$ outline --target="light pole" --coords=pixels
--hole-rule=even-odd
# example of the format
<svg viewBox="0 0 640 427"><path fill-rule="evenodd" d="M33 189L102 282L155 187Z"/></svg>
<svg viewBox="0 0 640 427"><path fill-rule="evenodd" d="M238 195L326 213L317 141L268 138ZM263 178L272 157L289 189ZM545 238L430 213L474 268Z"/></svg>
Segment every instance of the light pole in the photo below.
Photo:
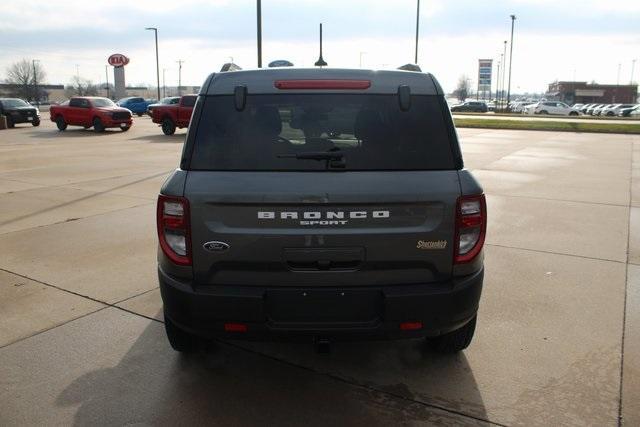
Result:
<svg viewBox="0 0 640 427"><path fill-rule="evenodd" d="M261 7L261 0L257 0L257 5L256 3L257 11L257 56L258 68L262 68L262 30Z"/></svg>
<svg viewBox="0 0 640 427"><path fill-rule="evenodd" d="M166 89L165 78L165 74L167 69L165 68L163 68L163 78L162 82L163 88L163 97L166 97Z"/></svg>
<svg viewBox="0 0 640 427"><path fill-rule="evenodd" d="M617 83L615 84L619 85L620 83L621 64L620 62L618 65L617 79Z"/></svg>
<svg viewBox="0 0 640 427"><path fill-rule="evenodd" d="M144 29L147 30L152 30L154 31L155 39L156 61L157 75L157 95L158 101L160 98L160 86L159 65L158 44L158 31L156 27L148 27Z"/></svg>
<svg viewBox="0 0 640 427"><path fill-rule="evenodd" d="M39 98L38 87L37 78L36 67L35 63L40 61L38 60L33 59L35 60L32 60L33 71L34 81L34 100L36 103L36 105L39 105Z"/></svg>
<svg viewBox="0 0 640 427"><path fill-rule="evenodd" d="M629 85L633 85L633 80L635 68L636 59L633 59L632 62L631 72L630 81Z"/></svg>
<svg viewBox="0 0 640 427"><path fill-rule="evenodd" d="M109 86L108 69L108 65L105 65L105 69L106 83L106 90L107 98L110 98L109 90Z"/></svg>
<svg viewBox="0 0 640 427"><path fill-rule="evenodd" d="M512 21L511 30L511 42L510 46L509 69L508 87L507 98L507 108L509 107L511 91L510 93L511 86L512 66L513 47L514 25L516 19L516 15L510 15Z"/></svg>
<svg viewBox="0 0 640 427"><path fill-rule="evenodd" d="M502 55L501 53L501 58L498 62L497 71L496 86L496 90L495 94L496 96L495 103L495 107L496 111L498 107L498 102L500 86L501 64L502 66Z"/></svg>
<svg viewBox="0 0 640 427"><path fill-rule="evenodd" d="M502 75L501 76L502 81L501 82L501 90L500 105L502 109L504 101L504 96L506 69L506 64L507 56L506 51L507 47L507 43L506 39L503 43L504 47L503 52Z"/></svg>
<svg viewBox="0 0 640 427"><path fill-rule="evenodd" d="M179 70L178 89L178 96L181 96L182 94L181 78L181 74L182 64L186 61L181 60L177 60L179 61L175 61L179 64Z"/></svg>
<svg viewBox="0 0 640 427"><path fill-rule="evenodd" d="M420 0L417 0L416 24L415 47L415 54L414 63L417 64L418 62L418 49L419 31L419 27L420 7Z"/></svg>
<svg viewBox="0 0 640 427"><path fill-rule="evenodd" d="M360 52L359 53L359 68L362 68L362 59L363 55L367 53L367 52L362 51Z"/></svg>

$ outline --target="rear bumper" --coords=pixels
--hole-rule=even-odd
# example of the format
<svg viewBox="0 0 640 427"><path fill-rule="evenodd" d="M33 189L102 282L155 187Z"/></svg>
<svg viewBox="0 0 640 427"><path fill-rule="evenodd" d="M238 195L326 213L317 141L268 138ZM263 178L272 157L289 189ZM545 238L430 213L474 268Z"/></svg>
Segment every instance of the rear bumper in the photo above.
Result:
<svg viewBox="0 0 640 427"><path fill-rule="evenodd" d="M285 287L221 286L206 286L196 287L172 278L159 268L158 273L165 314L180 328L197 335L207 337L222 337L238 339L269 340L323 337L337 340L374 339L397 339L436 336L459 328L473 318L477 312L483 283L483 268L473 274L444 283L364 287L351 287L322 289L307 287L291 288ZM247 332L225 332L225 325L229 322L246 324ZM423 322L420 330L400 330L401 322ZM317 319L309 318L309 312L321 313Z"/></svg>

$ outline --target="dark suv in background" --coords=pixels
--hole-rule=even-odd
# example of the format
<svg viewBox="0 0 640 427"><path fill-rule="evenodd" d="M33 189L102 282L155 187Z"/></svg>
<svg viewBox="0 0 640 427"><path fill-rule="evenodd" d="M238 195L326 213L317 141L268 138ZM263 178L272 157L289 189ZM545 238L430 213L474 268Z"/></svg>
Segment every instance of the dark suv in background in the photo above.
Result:
<svg viewBox="0 0 640 427"><path fill-rule="evenodd" d="M32 105L21 99L15 98L0 98L0 115L5 116L8 128L13 128L15 124L24 123L29 123L33 126L40 126L40 114L38 109Z"/></svg>
<svg viewBox="0 0 640 427"><path fill-rule="evenodd" d="M476 112L485 113L488 111L488 107L486 103L482 101L466 101L464 103L452 106L451 109L452 112Z"/></svg>
<svg viewBox="0 0 640 427"><path fill-rule="evenodd" d="M259 339L301 338L326 344L329 340L423 338L438 352L457 352L467 347L473 337L483 280L483 247L487 222L484 192L469 171L465 170L456 133L441 87L432 75L420 72L282 68L215 73L206 80L197 99L179 167L163 185L157 204L158 270L168 339L175 350L192 351L200 337Z"/></svg>

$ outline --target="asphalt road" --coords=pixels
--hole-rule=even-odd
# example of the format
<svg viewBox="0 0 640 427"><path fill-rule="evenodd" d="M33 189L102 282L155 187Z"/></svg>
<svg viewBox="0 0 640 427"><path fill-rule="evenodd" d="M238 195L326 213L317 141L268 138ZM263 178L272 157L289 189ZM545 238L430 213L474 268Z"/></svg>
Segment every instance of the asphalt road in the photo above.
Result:
<svg viewBox="0 0 640 427"><path fill-rule="evenodd" d="M205 353L183 358L171 350L165 339L155 268L155 197L165 176L177 165L185 131L168 138L146 118L137 119L130 132L110 131L100 135L74 127L61 134L46 120L39 129L23 126L0 133L0 425L208 424L227 425L475 425L489 423L504 425L618 425L620 415L625 426L640 425L640 136L459 129L467 164L486 188L490 221L486 249L486 278L476 337L470 348L456 357L428 354L420 342L334 343L331 354L317 354L305 344L218 342Z"/></svg>

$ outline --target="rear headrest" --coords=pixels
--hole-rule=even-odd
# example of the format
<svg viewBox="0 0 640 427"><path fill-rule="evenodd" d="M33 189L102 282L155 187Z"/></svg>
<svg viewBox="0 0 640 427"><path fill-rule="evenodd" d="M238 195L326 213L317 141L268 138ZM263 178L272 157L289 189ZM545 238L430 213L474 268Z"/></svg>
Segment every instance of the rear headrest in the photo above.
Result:
<svg viewBox="0 0 640 427"><path fill-rule="evenodd" d="M254 123L257 131L262 132L265 136L274 137L279 135L282 129L281 117L279 111L276 107L266 106L262 106L256 110Z"/></svg>

